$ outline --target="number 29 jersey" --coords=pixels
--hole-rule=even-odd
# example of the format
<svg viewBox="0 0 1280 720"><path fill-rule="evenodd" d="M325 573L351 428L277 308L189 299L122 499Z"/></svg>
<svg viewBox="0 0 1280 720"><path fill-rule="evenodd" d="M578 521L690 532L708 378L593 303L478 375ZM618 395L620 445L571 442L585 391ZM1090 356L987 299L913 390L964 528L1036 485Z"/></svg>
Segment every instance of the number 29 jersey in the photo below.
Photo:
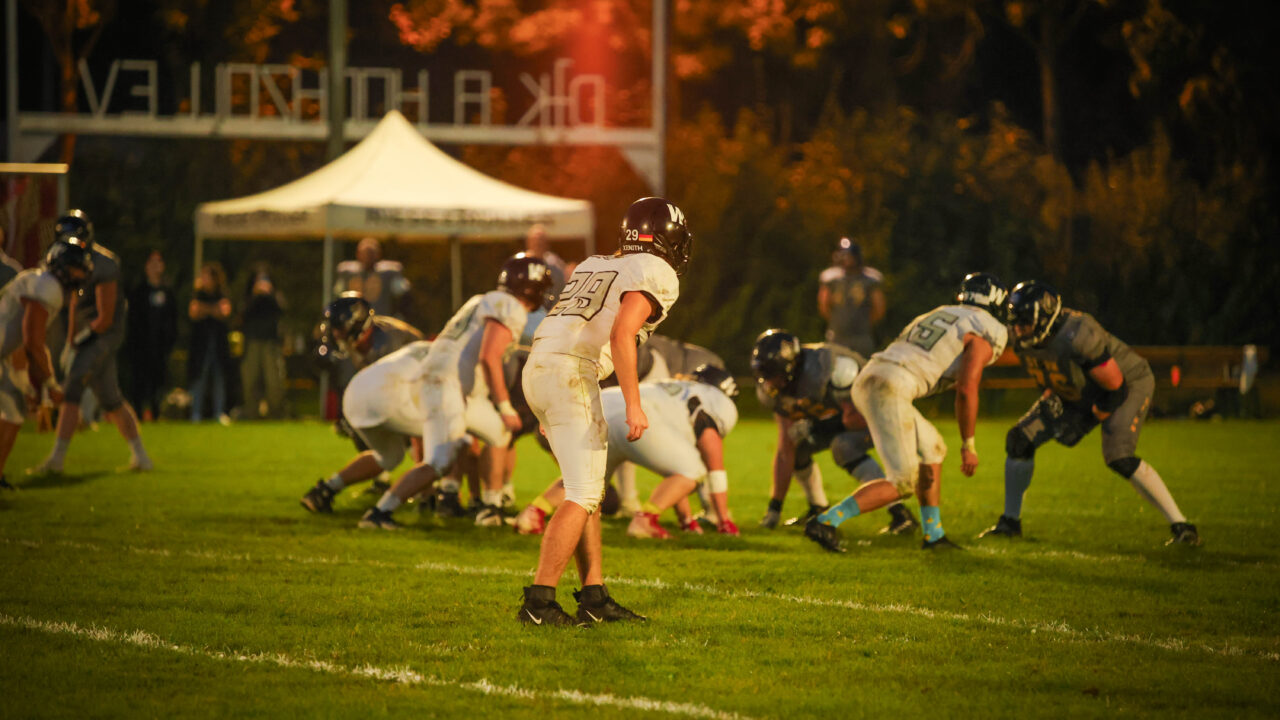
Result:
<svg viewBox="0 0 1280 720"><path fill-rule="evenodd" d="M658 307L646 320L639 334L638 341L643 342L666 316L679 294L678 278L673 268L662 258L648 253L635 253L618 256L593 256L579 264L562 291L558 301L538 327L534 339L531 353L556 353L579 357L598 364L598 378L605 378L614 371L609 337L619 311L623 294L630 292L641 292Z"/></svg>
<svg viewBox="0 0 1280 720"><path fill-rule="evenodd" d="M919 381L915 397L922 397L947 390L953 385L964 349L964 337L971 333L983 338L991 345L992 353L988 365L994 363L1004 350L1008 338L1006 326L985 310L969 305L945 305L919 316L910 322L894 342L871 358L892 362L904 368Z"/></svg>

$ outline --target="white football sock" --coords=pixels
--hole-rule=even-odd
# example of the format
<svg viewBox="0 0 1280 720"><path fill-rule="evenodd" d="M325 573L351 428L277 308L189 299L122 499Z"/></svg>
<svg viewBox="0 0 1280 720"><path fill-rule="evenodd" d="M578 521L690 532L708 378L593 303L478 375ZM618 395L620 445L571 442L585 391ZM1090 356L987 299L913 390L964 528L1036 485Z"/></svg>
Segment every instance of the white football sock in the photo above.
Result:
<svg viewBox="0 0 1280 720"><path fill-rule="evenodd" d="M623 462L617 468L614 475L620 499L623 503L629 503L634 504L638 503L638 498L635 480L635 465L629 462Z"/></svg>
<svg viewBox="0 0 1280 720"><path fill-rule="evenodd" d="M1129 479L1137 492L1162 512L1170 523L1186 522L1186 518L1181 512L1161 478L1155 469L1143 460Z"/></svg>
<svg viewBox="0 0 1280 720"><path fill-rule="evenodd" d="M825 506L829 505L823 485L822 473L818 465L814 463L804 470L798 471L794 475L796 481L803 489L810 505Z"/></svg>
<svg viewBox="0 0 1280 720"><path fill-rule="evenodd" d="M402 501L389 490L388 490L376 504L376 508L379 510L390 512L401 506Z"/></svg>
<svg viewBox="0 0 1280 720"><path fill-rule="evenodd" d="M343 490L346 486L346 484L339 473L334 473L331 477L326 480L325 483L329 488L335 492Z"/></svg>

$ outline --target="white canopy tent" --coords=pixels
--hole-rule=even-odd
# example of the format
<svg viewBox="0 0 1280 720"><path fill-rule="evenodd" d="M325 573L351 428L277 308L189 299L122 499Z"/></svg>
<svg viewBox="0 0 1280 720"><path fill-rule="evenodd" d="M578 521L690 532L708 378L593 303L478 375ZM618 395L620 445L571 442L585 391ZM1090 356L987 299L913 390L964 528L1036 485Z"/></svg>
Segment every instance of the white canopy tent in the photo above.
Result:
<svg viewBox="0 0 1280 720"><path fill-rule="evenodd" d="M524 234L535 222L544 226L548 239L583 239L588 256L594 252L594 214L589 201L561 198L525 190L480 173L448 156L420 134L399 111L392 111L355 147L318 170L278 188L242 198L202 203L195 212L195 260L197 269L203 262L203 242L209 238L294 240L324 238L324 299L327 304L333 285L335 239L393 236L405 241L450 242L453 307L461 305L461 246L462 242L507 241Z"/></svg>

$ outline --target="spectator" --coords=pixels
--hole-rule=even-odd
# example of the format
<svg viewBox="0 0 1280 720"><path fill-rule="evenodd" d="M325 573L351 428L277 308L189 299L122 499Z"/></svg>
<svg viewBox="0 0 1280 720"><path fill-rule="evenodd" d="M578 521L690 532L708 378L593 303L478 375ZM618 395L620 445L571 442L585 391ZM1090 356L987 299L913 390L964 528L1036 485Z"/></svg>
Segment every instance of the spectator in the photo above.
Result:
<svg viewBox="0 0 1280 720"><path fill-rule="evenodd" d="M565 284L568 268L565 261L554 252L550 251L545 229L541 224L535 224L530 228L525 241L525 253L544 261L550 269L553 280L549 296L557 299Z"/></svg>
<svg viewBox="0 0 1280 720"><path fill-rule="evenodd" d="M244 412L247 417L256 418L260 416L262 399L265 393L268 417L281 417L284 392L284 376L283 347L279 327L283 311L283 297L276 289L265 266L259 267L250 279L244 311L243 326L245 345L241 368L244 394Z"/></svg>
<svg viewBox="0 0 1280 720"><path fill-rule="evenodd" d="M403 266L397 261L382 259L381 243L375 238L366 236L358 243L355 260L341 262L337 268L338 278L335 288L335 296L350 291L359 292L378 315L401 317L400 306L411 285L403 274Z"/></svg>
<svg viewBox="0 0 1280 720"><path fill-rule="evenodd" d="M215 417L225 426L231 423L227 413L227 375L230 359L227 318L231 315L232 307L225 293L226 284L225 273L218 262L207 262L202 268L196 282L195 293L189 307L189 315L193 323L188 369L188 376L192 405L192 422L203 420L206 396L211 393Z"/></svg>
<svg viewBox="0 0 1280 720"><path fill-rule="evenodd" d="M841 345L869 358L878 348L873 328L885 317L886 303L882 288L883 278L880 272L862 264L862 252L858 243L844 236L833 254L833 265L821 273L818 300L819 313L829 322L825 340Z"/></svg>
<svg viewBox="0 0 1280 720"><path fill-rule="evenodd" d="M142 412L142 420L150 422L159 417L162 398L168 386L168 361L176 339L178 314L175 292L164 280L165 262L160 250L151 250L145 265L145 280L137 285L128 296L127 333L126 346L133 378L130 396L134 407Z"/></svg>

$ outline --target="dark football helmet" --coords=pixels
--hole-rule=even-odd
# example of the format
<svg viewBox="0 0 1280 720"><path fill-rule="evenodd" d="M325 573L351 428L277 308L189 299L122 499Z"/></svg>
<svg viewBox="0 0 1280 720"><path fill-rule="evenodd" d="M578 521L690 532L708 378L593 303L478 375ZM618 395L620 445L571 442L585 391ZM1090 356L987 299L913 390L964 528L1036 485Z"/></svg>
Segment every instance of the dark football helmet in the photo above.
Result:
<svg viewBox="0 0 1280 720"><path fill-rule="evenodd" d="M497 287L517 297L530 301L535 308L543 306L552 283L552 277L549 266L540 258L521 252L504 262L498 278Z"/></svg>
<svg viewBox="0 0 1280 720"><path fill-rule="evenodd" d="M850 256L859 266L863 260L862 250L860 244L854 240L846 236L839 239L837 247L833 253L833 262L839 263L842 256Z"/></svg>
<svg viewBox="0 0 1280 720"><path fill-rule="evenodd" d="M692 375L695 380L718 388L731 399L736 398L740 392L733 376L726 370L717 366L704 363L695 368Z"/></svg>
<svg viewBox="0 0 1280 720"><path fill-rule="evenodd" d="M1047 340L1057 328L1062 308L1061 298L1057 291L1049 285L1034 280L1020 283L1010 292L1005 304L1005 322L1013 329L1014 341L1021 347L1027 348L1039 346ZM1016 329L1020 327L1030 328L1025 334L1019 334Z"/></svg>
<svg viewBox="0 0 1280 720"><path fill-rule="evenodd" d="M353 346L373 324L374 311L360 293L348 291L344 293L326 307L322 326L325 330L322 337L322 343L336 349L333 355L340 358L349 354Z"/></svg>
<svg viewBox="0 0 1280 720"><path fill-rule="evenodd" d="M999 278L992 274L981 272L967 274L962 281L959 292L956 298L959 303L983 308L997 317L1001 316L1008 291Z"/></svg>
<svg viewBox="0 0 1280 720"><path fill-rule="evenodd" d="M66 289L73 289L78 287L92 274L93 268L92 255L88 249L79 243L57 241L51 245L45 256L44 265L47 271ZM79 240L71 236L70 240Z"/></svg>
<svg viewBox="0 0 1280 720"><path fill-rule="evenodd" d="M626 212L619 231L619 248L622 255L642 252L654 254L664 259L671 265L678 275L682 275L687 267L693 239L682 210L668 200L657 197L647 197L635 201Z"/></svg>
<svg viewBox="0 0 1280 720"><path fill-rule="evenodd" d="M57 220L54 228L55 240L65 242L71 237L78 238L84 246L91 248L94 240L93 224L86 213L79 209L72 209Z"/></svg>
<svg viewBox="0 0 1280 720"><path fill-rule="evenodd" d="M768 329L758 337L753 348L751 359L752 372L758 381L771 381L780 387L787 387L794 379L801 348L798 337L782 329ZM781 377L782 383L776 382Z"/></svg>

